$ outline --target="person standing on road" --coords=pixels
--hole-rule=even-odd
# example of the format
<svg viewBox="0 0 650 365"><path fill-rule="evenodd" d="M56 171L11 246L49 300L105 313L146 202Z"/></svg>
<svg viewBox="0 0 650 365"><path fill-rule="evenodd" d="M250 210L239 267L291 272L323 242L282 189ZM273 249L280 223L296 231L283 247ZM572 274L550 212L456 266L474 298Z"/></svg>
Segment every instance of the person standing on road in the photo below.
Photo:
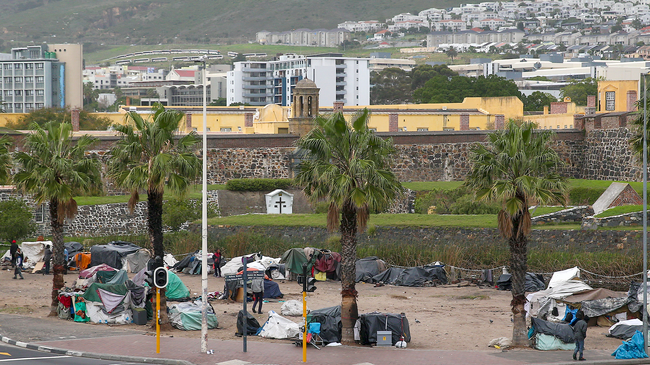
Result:
<svg viewBox="0 0 650 365"><path fill-rule="evenodd" d="M584 347L584 343L586 336L587 328L587 324L584 318L584 313L580 309L576 315L577 319L578 319L574 325L574 328L573 328L576 345L573 355L574 360L584 361L587 360L583 357ZM577 355L579 351L579 359Z"/></svg>
<svg viewBox="0 0 650 365"><path fill-rule="evenodd" d="M50 263L52 256L52 252L49 245L46 245L44 253L44 259L43 257L44 263L44 268L43 275L49 275L50 267Z"/></svg>
<svg viewBox="0 0 650 365"><path fill-rule="evenodd" d="M221 251L221 249L217 249L215 253L213 254L214 266L214 273L215 277L220 277L221 275L221 268L220 270L221 262L223 257Z"/></svg>
<svg viewBox="0 0 650 365"><path fill-rule="evenodd" d="M16 240L12 240L12 242L10 248L11 260L11 264L14 268L15 266L16 252L18 248L18 243L17 245Z"/></svg>
<svg viewBox="0 0 650 365"><path fill-rule="evenodd" d="M15 264L14 275L13 279L17 279L18 274L19 275L21 280L24 279L23 274L22 276L23 260L23 255L20 249L21 248L18 248L15 255L16 256L15 260Z"/></svg>
<svg viewBox="0 0 650 365"><path fill-rule="evenodd" d="M252 280L251 284L251 288L253 292L254 303L253 304L253 313L257 313L262 314L262 308L264 289L264 277L259 277ZM259 308L257 312L255 310L256 306L259 302Z"/></svg>

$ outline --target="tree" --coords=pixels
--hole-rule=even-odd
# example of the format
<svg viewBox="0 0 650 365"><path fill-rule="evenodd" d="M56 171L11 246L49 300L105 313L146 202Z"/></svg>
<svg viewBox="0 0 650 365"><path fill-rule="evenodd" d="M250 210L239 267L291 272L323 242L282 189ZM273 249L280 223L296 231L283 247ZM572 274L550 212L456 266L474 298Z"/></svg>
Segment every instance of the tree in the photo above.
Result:
<svg viewBox="0 0 650 365"><path fill-rule="evenodd" d="M458 52L452 47L451 47L445 52L447 56L451 58L451 59L453 63L454 59L458 54Z"/></svg>
<svg viewBox="0 0 650 365"><path fill-rule="evenodd" d="M419 65L413 68L411 72L411 81L412 79L411 90L413 91L425 85L427 81L436 76L443 76L447 77L459 75L454 71L452 70L446 65L437 65L433 66L425 64L423 65Z"/></svg>
<svg viewBox="0 0 650 365"><path fill-rule="evenodd" d="M0 225L0 239L8 241L14 239L18 239L26 237L33 234L36 230L36 226L32 219L32 212L23 200L11 199L0 202Z"/></svg>
<svg viewBox="0 0 650 365"><path fill-rule="evenodd" d="M644 101L643 96L636 102L636 108L637 110L634 114L635 118L631 122L632 126L631 129L633 134L629 141L633 151L641 162L643 158L643 141L644 133L643 135L644 119ZM647 107L650 108L650 104L646 100ZM650 151L650 141L648 144L648 151ZM650 117L647 124L650 125ZM650 153L648 153L649 160L650 162ZM646 136L648 133L646 130Z"/></svg>
<svg viewBox="0 0 650 365"><path fill-rule="evenodd" d="M12 144L12 140L9 136L5 135L0 138L0 184L5 184L11 180L10 171L12 167L12 161L10 151Z"/></svg>
<svg viewBox="0 0 650 365"><path fill-rule="evenodd" d="M410 73L398 68L387 68L377 72L372 72L370 76L370 82L372 86L370 93L370 101L371 105L384 104L403 104L411 102L411 80Z"/></svg>
<svg viewBox="0 0 650 365"><path fill-rule="evenodd" d="M592 95L597 95L598 89L597 80L593 78L588 78L583 80L572 80L570 84L566 86L561 89L561 98L570 97L572 102L576 103L578 105L583 105L583 106L587 104L587 96Z"/></svg>
<svg viewBox="0 0 650 365"><path fill-rule="evenodd" d="M637 30L643 28L643 23L639 20L641 19L636 18L631 22L631 26L635 29Z"/></svg>
<svg viewBox="0 0 650 365"><path fill-rule="evenodd" d="M13 177L18 188L24 192L32 195L38 205L48 202L53 246L53 280L51 310L49 316L57 316L58 292L64 285L63 274L65 270L64 243L63 231L64 219L74 217L77 212L77 204L73 196L101 189L101 183L100 164L97 159L85 156L85 152L96 143L97 139L86 134L75 141L72 140L72 125L67 123L49 122L42 127L35 124L31 126L32 132L25 137L23 151L15 153L15 158L19 166L19 172Z"/></svg>
<svg viewBox="0 0 650 365"><path fill-rule="evenodd" d="M226 106L227 104L227 99L225 98L219 98L215 100L213 100L210 104L209 102L208 106Z"/></svg>
<svg viewBox="0 0 650 365"><path fill-rule="evenodd" d="M479 76L478 78L459 76L448 77L446 76L437 76L432 78L422 87L414 91L413 99L417 103L458 103L463 101L467 97L484 97L515 96L521 98L521 94L518 89L517 85L512 81L495 75L490 75L487 77Z"/></svg>
<svg viewBox="0 0 650 365"><path fill-rule="evenodd" d="M477 200L489 200L501 202L502 208L498 215L498 228L502 236L508 240L510 251L509 265L512 278L512 297L511 306L514 319L513 334L513 346L526 346L528 342L526 330L526 313L524 307L526 302L524 285L527 268L527 237L530 232L532 223L529 208L533 204L542 204L553 202L565 205L566 182L556 171L561 163L559 156L548 144L554 136L551 130L534 130L534 126L529 123L518 125L511 120L506 129L489 134L486 146L478 144L472 147L470 158L474 164L465 184L477 193Z"/></svg>
<svg viewBox="0 0 650 365"><path fill-rule="evenodd" d="M524 104L524 111L538 111L543 110L543 106L549 106L553 102L557 102L557 98L555 98L552 94L536 91L527 96L522 94L522 101Z"/></svg>
<svg viewBox="0 0 650 365"><path fill-rule="evenodd" d="M87 82L83 84L83 105L85 110L93 111L97 109L97 100L99 95L99 91L94 88L92 82Z"/></svg>
<svg viewBox="0 0 650 365"><path fill-rule="evenodd" d="M71 123L71 112L69 108L45 108L35 110L21 117L15 122L11 122L7 123L7 127L14 129L21 130L31 129L33 125L43 127L49 122L66 123ZM111 123L110 119L103 117L98 117L91 114L85 110L81 110L79 116L79 125L81 130L106 130Z"/></svg>
<svg viewBox="0 0 650 365"><path fill-rule="evenodd" d="M371 211L382 211L404 190L396 177L389 169L392 156L395 152L391 139L384 140L368 129L369 110L365 109L354 117L349 125L346 121L342 113L338 112L327 118L318 116L315 121L316 127L296 142L297 146L307 152L308 157L302 164L296 179L297 184L304 187L305 194L314 202L324 201L328 203L327 227L332 232L338 225L341 236L341 265L342 303L341 307L342 331L342 342L348 344L354 343L353 328L358 317L355 264L356 258L357 232L365 229Z"/></svg>
<svg viewBox="0 0 650 365"><path fill-rule="evenodd" d="M107 175L120 187L132 192L128 205L132 211L139 200L139 191L145 190L147 194L147 226L150 246L153 250L154 257L164 257L163 231L163 196L166 188L183 198L191 183L201 174L202 166L200 159L192 151L199 139L195 131L178 138L174 133L179 127L184 113L174 110L167 110L161 105L156 103L152 108L152 113L149 119L145 119L135 111L127 112L126 117L127 125L114 125L114 130L121 134L121 139L117 141L111 150ZM162 320L165 327L169 327L163 289L161 303Z"/></svg>

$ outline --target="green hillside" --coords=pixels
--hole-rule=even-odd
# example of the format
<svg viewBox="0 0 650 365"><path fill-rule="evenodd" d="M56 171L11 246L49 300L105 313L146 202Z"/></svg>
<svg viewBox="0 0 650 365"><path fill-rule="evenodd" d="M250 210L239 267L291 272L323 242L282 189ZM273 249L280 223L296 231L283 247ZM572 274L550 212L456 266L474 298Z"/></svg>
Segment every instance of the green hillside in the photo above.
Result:
<svg viewBox="0 0 650 365"><path fill-rule="evenodd" d="M255 32L263 30L280 31L302 28L335 28L338 23L348 20L365 20L376 19L382 21L402 12L416 12L433 7L447 7L459 4L460 0L405 0L398 2L390 0L241 0L100 0L2 0L0 4L0 48L5 51L12 46L19 46L31 41L38 43L88 43L85 48L119 44L207 44L228 43L254 39Z"/></svg>

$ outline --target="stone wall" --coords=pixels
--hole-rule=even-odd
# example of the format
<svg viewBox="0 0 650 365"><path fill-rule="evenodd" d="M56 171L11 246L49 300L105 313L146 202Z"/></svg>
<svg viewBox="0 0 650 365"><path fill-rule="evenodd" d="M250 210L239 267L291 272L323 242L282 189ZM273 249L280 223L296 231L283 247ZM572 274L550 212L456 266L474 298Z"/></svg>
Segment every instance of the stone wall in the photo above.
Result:
<svg viewBox="0 0 650 365"><path fill-rule="evenodd" d="M537 216L532 218L532 222L537 225L548 224L567 223L571 222L580 223L583 221L583 218L591 216L595 213L591 206L579 206L571 208L562 210L552 213Z"/></svg>
<svg viewBox="0 0 650 365"><path fill-rule="evenodd" d="M629 141L633 133L628 128L618 128L614 129L600 130L595 129L586 133L584 146L581 178L587 179L602 180L640 181L642 178L642 169L638 160L630 148Z"/></svg>
<svg viewBox="0 0 650 365"><path fill-rule="evenodd" d="M636 226L643 227L643 212L634 212L620 215L602 218L597 218L593 216L587 217L583 219L581 227L584 230L595 230L601 227L621 227L625 226L629 227Z"/></svg>

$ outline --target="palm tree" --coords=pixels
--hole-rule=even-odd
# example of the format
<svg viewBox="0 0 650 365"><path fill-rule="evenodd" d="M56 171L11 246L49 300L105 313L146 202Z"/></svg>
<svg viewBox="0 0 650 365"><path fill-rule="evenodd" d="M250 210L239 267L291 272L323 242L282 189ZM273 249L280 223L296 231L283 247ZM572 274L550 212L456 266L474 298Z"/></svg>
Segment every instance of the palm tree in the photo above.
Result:
<svg viewBox="0 0 650 365"><path fill-rule="evenodd" d="M195 132L177 138L176 132L183 117L183 113L175 110L165 110L161 104L155 104L152 109L151 119L145 119L134 111L126 113L127 125L115 125L113 129L122 134L122 138L112 147L107 176L112 179L117 186L130 191L129 207L132 211L139 200L139 191L147 191L147 219L149 242L155 257L164 257L162 212L163 214L163 199L165 188L181 195L185 193L202 171L201 161L192 149L199 140ZM163 324L167 325L164 295L163 289L161 302L163 317Z"/></svg>
<svg viewBox="0 0 650 365"><path fill-rule="evenodd" d="M494 200L502 202L502 208L498 215L498 228L503 237L508 240L510 251L510 269L512 276L512 311L514 319L513 342L514 346L526 346L528 342L526 331L525 312L524 305L526 301L524 283L527 270L527 236L530 232L532 223L529 209L530 205L554 202L564 205L565 201L564 193L566 188L565 179L555 172L561 162L555 151L548 146L554 134L549 130L535 130L532 123L517 125L512 119L505 130L497 131L488 135L487 145L476 145L471 149L472 170L465 183L469 187L475 191L479 200Z"/></svg>
<svg viewBox="0 0 650 365"><path fill-rule="evenodd" d="M12 164L10 152L10 148L12 144L12 140L9 136L5 135L5 136L0 137L0 184L4 184L10 181L10 171Z"/></svg>
<svg viewBox="0 0 650 365"><path fill-rule="evenodd" d="M96 138L85 135L73 141L72 125L68 123L49 122L42 127L32 123L33 132L25 138L24 152L16 152L15 158L19 166L19 172L13 177L18 188L27 193L32 194L37 204L49 203L50 222L52 234L54 263L53 268L54 277L53 281L51 311L49 316L57 316L58 290L64 286L63 274L65 270L64 244L63 231L65 218L74 218L77 212L77 204L73 196L94 191L101 188L100 162L96 159L85 156L85 151L97 142Z"/></svg>
<svg viewBox="0 0 650 365"><path fill-rule="evenodd" d="M643 141L644 135L643 131L644 123L644 104L643 95L636 103L637 110L635 113L635 117L631 123L631 129L633 133L632 137L630 139L631 148L641 163L643 159ZM648 125L650 125L650 120L648 120ZM650 157L650 152L647 156ZM650 146L648 150L650 151Z"/></svg>
<svg viewBox="0 0 650 365"><path fill-rule="evenodd" d="M380 211L389 205L404 189L389 168L391 157L395 152L391 139L383 139L375 135L367 126L369 111L365 109L352 119L351 125L347 123L340 112L326 118L319 116L315 119L315 128L296 142L297 146L306 152L307 158L302 164L296 179L298 185L304 186L304 192L314 202L325 200L329 205L327 220L327 227L331 232L338 226L341 236L342 327L343 325L342 339L343 343L354 343L353 328L358 317L355 264L356 258L357 231L363 231L369 218L369 211Z"/></svg>
<svg viewBox="0 0 650 365"><path fill-rule="evenodd" d="M452 47L451 47L446 51L446 55L451 58L451 59L453 63L454 59L458 54L458 52Z"/></svg>

